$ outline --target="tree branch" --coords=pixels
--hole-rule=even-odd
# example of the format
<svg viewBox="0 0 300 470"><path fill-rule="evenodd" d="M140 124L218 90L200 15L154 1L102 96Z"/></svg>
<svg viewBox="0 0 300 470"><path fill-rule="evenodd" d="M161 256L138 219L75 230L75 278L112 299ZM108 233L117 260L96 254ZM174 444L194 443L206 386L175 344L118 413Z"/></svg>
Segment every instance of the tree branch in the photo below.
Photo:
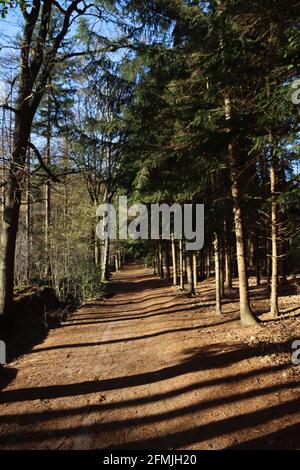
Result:
<svg viewBox="0 0 300 470"><path fill-rule="evenodd" d="M17 114L19 111L16 109L6 104L1 104L0 107L1 108L5 109L9 111L11 111Z"/></svg>
<svg viewBox="0 0 300 470"><path fill-rule="evenodd" d="M53 181L57 183L61 182L60 181L58 177L52 173L52 172L44 162L42 157L39 151L33 143L29 142L28 141L28 146L33 150L42 168L47 174L51 179Z"/></svg>

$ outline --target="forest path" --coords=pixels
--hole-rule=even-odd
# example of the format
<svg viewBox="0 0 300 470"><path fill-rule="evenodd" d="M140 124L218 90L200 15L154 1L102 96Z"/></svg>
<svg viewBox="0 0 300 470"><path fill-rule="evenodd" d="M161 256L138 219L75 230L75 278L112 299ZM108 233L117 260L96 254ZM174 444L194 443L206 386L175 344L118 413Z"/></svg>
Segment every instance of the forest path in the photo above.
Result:
<svg viewBox="0 0 300 470"><path fill-rule="evenodd" d="M133 265L125 268L113 276L112 287L115 295L109 299L89 302L80 308L62 327L51 331L45 341L11 365L18 370L16 379L0 392L0 448L13 449L90 449L94 448L177 449L262 448L296 448L300 446L299 403L299 369L291 367L290 360L276 362L271 355L261 354L245 341L262 331L261 327L241 328L237 319L237 303L228 301L221 317L214 316L213 283L202 283L201 294L196 300L187 298L140 266Z"/></svg>

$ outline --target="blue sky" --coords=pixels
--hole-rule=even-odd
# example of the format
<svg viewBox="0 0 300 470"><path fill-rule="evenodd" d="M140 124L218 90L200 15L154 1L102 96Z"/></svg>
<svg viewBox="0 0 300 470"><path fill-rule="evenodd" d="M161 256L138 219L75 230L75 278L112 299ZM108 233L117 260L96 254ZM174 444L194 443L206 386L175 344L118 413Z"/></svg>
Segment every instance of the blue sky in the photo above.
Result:
<svg viewBox="0 0 300 470"><path fill-rule="evenodd" d="M22 32L23 24L23 17L19 8L14 9L10 9L5 19L0 18L0 48L1 46L0 55L0 101L7 97L7 91L8 89L4 82L5 78L11 79L16 76L18 66L19 50L9 47L14 45L15 39L18 34ZM101 35L110 38L116 37L116 28L112 22L100 21L97 25L97 32ZM123 48L121 50L109 55L110 59L116 62L120 60L125 52ZM7 57L11 54L13 54L14 60L2 62L3 57ZM42 148L43 143L43 139L38 139L38 146ZM71 33L75 32L76 23L72 29Z"/></svg>
<svg viewBox="0 0 300 470"><path fill-rule="evenodd" d="M18 51L10 48L13 43L16 36L22 31L23 23L23 17L19 8L15 8L13 9L9 9L7 16L4 18L0 18L0 48L1 46L0 55L0 94L2 95L4 86L3 81L4 74L15 75L14 69L10 72L8 69L10 64L1 63L1 58L9 56L10 52L18 55ZM101 21L97 27L98 32L102 35L112 39L116 34L115 26L104 21ZM111 60L119 61L124 54L124 50L120 51L110 55ZM16 64L12 62L12 67L15 68ZM75 24L73 30L75 30L76 26Z"/></svg>
<svg viewBox="0 0 300 470"><path fill-rule="evenodd" d="M19 10L17 9L10 9L8 14L6 18L0 18L0 36L1 44L3 44L3 39L7 40L8 38L6 37L14 37L20 29L20 28L22 24L22 16Z"/></svg>

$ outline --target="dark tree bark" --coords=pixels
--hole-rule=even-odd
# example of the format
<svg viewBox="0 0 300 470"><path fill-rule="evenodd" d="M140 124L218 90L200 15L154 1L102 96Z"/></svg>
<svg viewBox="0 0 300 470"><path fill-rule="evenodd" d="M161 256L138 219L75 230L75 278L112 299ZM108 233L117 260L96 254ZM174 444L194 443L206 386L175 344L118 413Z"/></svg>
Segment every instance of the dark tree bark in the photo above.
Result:
<svg viewBox="0 0 300 470"><path fill-rule="evenodd" d="M193 263L192 259L192 255L191 251L187 251L186 254L186 261L187 281L187 290L189 294L194 295L195 295L194 285L193 280L193 272L192 263Z"/></svg>
<svg viewBox="0 0 300 470"><path fill-rule="evenodd" d="M225 284L226 288L231 289L232 289L232 249L230 241L226 237L225 246Z"/></svg>

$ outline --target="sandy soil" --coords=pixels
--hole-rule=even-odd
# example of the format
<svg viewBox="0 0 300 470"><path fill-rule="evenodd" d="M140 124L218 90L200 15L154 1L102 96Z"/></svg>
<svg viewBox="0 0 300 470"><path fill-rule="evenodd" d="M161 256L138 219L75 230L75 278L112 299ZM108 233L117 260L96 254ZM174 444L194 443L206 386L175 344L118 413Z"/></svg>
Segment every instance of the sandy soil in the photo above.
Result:
<svg viewBox="0 0 300 470"><path fill-rule="evenodd" d="M0 449L83 449L106 448L129 449L197 449L250 448L257 449L300 448L300 397L299 378L300 366L291 363L291 340L300 337L300 295L280 298L280 306L285 315L282 321L270 321L267 314L261 315L265 322L259 326L244 329L239 325L236 290L227 294L223 316L215 317L213 279L201 283L198 296L192 300L141 267L131 266L113 276L113 290L117 293L109 299L89 302L83 306L61 327L51 331L43 343L7 367L0 397ZM263 289L252 287L253 306L256 312L262 314L267 306Z"/></svg>

